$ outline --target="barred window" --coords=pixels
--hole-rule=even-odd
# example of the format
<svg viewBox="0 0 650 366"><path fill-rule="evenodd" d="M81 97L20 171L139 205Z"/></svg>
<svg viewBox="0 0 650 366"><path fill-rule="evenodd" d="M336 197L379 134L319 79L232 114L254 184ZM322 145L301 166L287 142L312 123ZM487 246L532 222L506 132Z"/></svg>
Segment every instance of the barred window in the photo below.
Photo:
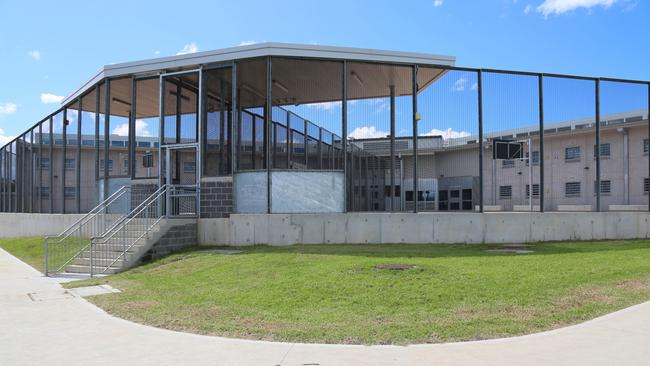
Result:
<svg viewBox="0 0 650 366"><path fill-rule="evenodd" d="M579 146L574 146L576 147L571 147L565 148L565 161L579 161L581 157L580 148Z"/></svg>
<svg viewBox="0 0 650 366"><path fill-rule="evenodd" d="M50 168L50 159L48 158L42 158L40 159L40 163L39 165L41 170L49 170Z"/></svg>
<svg viewBox="0 0 650 366"><path fill-rule="evenodd" d="M611 181L609 180L601 180L600 183L600 193L603 194L610 194L611 192ZM594 195L596 194L597 190L597 181L594 181Z"/></svg>
<svg viewBox="0 0 650 366"><path fill-rule="evenodd" d="M515 165L515 160L512 160L508 159L506 160L502 160L502 168L513 168Z"/></svg>
<svg viewBox="0 0 650 366"><path fill-rule="evenodd" d="M76 197L76 187L64 187L64 198L67 199L75 199Z"/></svg>
<svg viewBox="0 0 650 366"><path fill-rule="evenodd" d="M108 170L109 172L113 170L113 160L109 159L108 162ZM100 172L103 172L104 170L105 162L104 164L104 159L101 159L100 162ZM101 176L101 173L100 174Z"/></svg>
<svg viewBox="0 0 650 366"><path fill-rule="evenodd" d="M601 159L604 158L609 158L611 155L611 144L609 143L601 143L600 146L600 155ZM598 158L597 157L597 145L594 145L594 159Z"/></svg>
<svg viewBox="0 0 650 366"><path fill-rule="evenodd" d="M569 182L565 183L565 197L576 197L580 196L581 192L581 183L579 182Z"/></svg>
<svg viewBox="0 0 650 366"><path fill-rule="evenodd" d="M40 187L40 199L43 200L48 200L50 197L50 188L48 187Z"/></svg>
<svg viewBox="0 0 650 366"><path fill-rule="evenodd" d="M650 178L644 178L644 193L649 193L650 191Z"/></svg>
<svg viewBox="0 0 650 366"><path fill-rule="evenodd" d="M510 185L506 186L499 186L499 198L502 199L511 199L512 197L512 186Z"/></svg>
<svg viewBox="0 0 650 366"><path fill-rule="evenodd" d="M643 147L643 151L644 153L648 153L650 150L650 139L644 139Z"/></svg>
<svg viewBox="0 0 650 366"><path fill-rule="evenodd" d="M65 169L68 170L72 170L76 169L76 159L72 158L66 158L65 161Z"/></svg>
<svg viewBox="0 0 650 366"><path fill-rule="evenodd" d="M539 165L539 160L540 154L539 156L539 151L533 151L532 153L532 157L526 161L526 166L528 166L529 162L529 160L533 162L531 163L534 165ZM526 155L527 159L529 156L529 155L527 152Z"/></svg>
<svg viewBox="0 0 650 366"><path fill-rule="evenodd" d="M538 184L533 184L533 197L539 197L540 193L540 185ZM530 194L530 185L526 184L526 198L528 198Z"/></svg>

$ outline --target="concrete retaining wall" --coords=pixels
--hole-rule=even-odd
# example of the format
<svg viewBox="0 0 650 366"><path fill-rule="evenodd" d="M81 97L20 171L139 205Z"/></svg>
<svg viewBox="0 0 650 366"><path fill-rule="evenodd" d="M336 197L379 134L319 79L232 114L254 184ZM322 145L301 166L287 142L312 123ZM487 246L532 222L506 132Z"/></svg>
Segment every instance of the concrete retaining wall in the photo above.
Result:
<svg viewBox="0 0 650 366"><path fill-rule="evenodd" d="M551 213L530 213L502 212L496 213L461 213L457 214L441 213L377 213L268 215L260 214L236 214L227 219L201 219L199 223L198 243L205 245L242 245L265 244L275 245L337 243L359 244L364 243L508 243L568 240L590 240L648 238L650 234L650 212L618 212L584 213L557 212Z"/></svg>
<svg viewBox="0 0 650 366"><path fill-rule="evenodd" d="M57 235L82 217L84 216L80 214L35 214L13 213L0 213L0 238L25 237L38 236Z"/></svg>

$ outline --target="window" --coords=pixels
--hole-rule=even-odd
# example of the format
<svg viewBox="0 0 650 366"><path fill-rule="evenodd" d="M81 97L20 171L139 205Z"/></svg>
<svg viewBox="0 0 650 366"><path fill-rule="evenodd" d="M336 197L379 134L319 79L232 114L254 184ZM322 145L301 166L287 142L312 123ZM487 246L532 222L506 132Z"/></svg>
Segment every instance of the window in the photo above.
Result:
<svg viewBox="0 0 650 366"><path fill-rule="evenodd" d="M50 197L50 191L49 187L40 187L40 199L43 200L48 200Z"/></svg>
<svg viewBox="0 0 650 366"><path fill-rule="evenodd" d="M515 161L513 160L508 159L506 160L502 160L502 168L514 168L515 164Z"/></svg>
<svg viewBox="0 0 650 366"><path fill-rule="evenodd" d="M499 198L502 199L511 199L512 197L512 186L510 185L506 186L499 186Z"/></svg>
<svg viewBox="0 0 650 366"><path fill-rule="evenodd" d="M41 158L40 161L40 169L43 170L49 170L50 168L50 159L48 158Z"/></svg>
<svg viewBox="0 0 650 366"><path fill-rule="evenodd" d="M196 163L191 161L187 161L183 163L183 172L186 173L195 173L196 169Z"/></svg>
<svg viewBox="0 0 650 366"><path fill-rule="evenodd" d="M443 210L444 211L448 210L448 191L444 190L440 190L439 193L439 210Z"/></svg>
<svg viewBox="0 0 650 366"><path fill-rule="evenodd" d="M530 159L531 160L533 165L539 165L539 151L534 151L532 152L532 156ZM526 165L527 167L529 163L529 159L528 159L526 161ZM526 157L528 158L529 154L527 153L526 152Z"/></svg>
<svg viewBox="0 0 650 366"><path fill-rule="evenodd" d="M462 210L472 210L472 204L473 206L472 197L472 189L463 189L462 192Z"/></svg>
<svg viewBox="0 0 650 366"><path fill-rule="evenodd" d="M565 161L579 161L581 156L580 149L579 145L574 147L571 147L565 148Z"/></svg>
<svg viewBox="0 0 650 366"><path fill-rule="evenodd" d="M533 184L533 197L539 197L540 193L540 185L538 184ZM530 192L530 185L527 184L526 187L526 198L529 198Z"/></svg>
<svg viewBox="0 0 650 366"><path fill-rule="evenodd" d="M643 151L646 155L650 150L650 139L644 139L643 146Z"/></svg>
<svg viewBox="0 0 650 366"><path fill-rule="evenodd" d="M111 142L111 146L116 147L125 147L126 142L124 141L112 140Z"/></svg>
<svg viewBox="0 0 650 366"><path fill-rule="evenodd" d="M109 172L113 170L113 161L114 160L110 159L108 161L108 170ZM105 168L104 167L104 159L101 159L100 162L100 175L101 175Z"/></svg>
<svg viewBox="0 0 650 366"><path fill-rule="evenodd" d="M86 146L93 146L95 145L95 141L93 140L82 140L82 141L81 145Z"/></svg>
<svg viewBox="0 0 650 366"><path fill-rule="evenodd" d="M566 183L565 184L565 197L579 197L581 193L581 183L579 182L568 182Z"/></svg>
<svg viewBox="0 0 650 366"><path fill-rule="evenodd" d="M64 198L67 199L75 199L76 197L76 187L64 187Z"/></svg>
<svg viewBox="0 0 650 366"><path fill-rule="evenodd" d="M65 161L65 169L68 170L75 170L76 168L76 159L72 158L66 158Z"/></svg>
<svg viewBox="0 0 650 366"><path fill-rule="evenodd" d="M147 141L138 141L137 143L137 147L142 148L149 148L151 145L151 143Z"/></svg>
<svg viewBox="0 0 650 366"><path fill-rule="evenodd" d="M611 155L611 144L609 143L601 143L600 146L600 155L601 159L605 158L605 159L610 157ZM596 151L597 153L596 146L598 145L594 145L594 158L595 160L597 156Z"/></svg>
<svg viewBox="0 0 650 366"><path fill-rule="evenodd" d="M611 193L611 181L609 180L601 180L600 183L600 191L601 195L607 195ZM596 195L597 189L597 181L594 181L594 195Z"/></svg>
<svg viewBox="0 0 650 366"><path fill-rule="evenodd" d="M128 174L128 159L124 159L123 162L123 167L122 165L123 172L124 174Z"/></svg>
<svg viewBox="0 0 650 366"><path fill-rule="evenodd" d="M644 193L646 193L646 194L650 192L650 178L644 178Z"/></svg>

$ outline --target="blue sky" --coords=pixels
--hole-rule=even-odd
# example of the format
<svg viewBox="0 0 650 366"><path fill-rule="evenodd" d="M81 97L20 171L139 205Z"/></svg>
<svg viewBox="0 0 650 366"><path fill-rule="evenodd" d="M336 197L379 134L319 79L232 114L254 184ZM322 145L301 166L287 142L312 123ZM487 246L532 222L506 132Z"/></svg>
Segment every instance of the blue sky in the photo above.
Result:
<svg viewBox="0 0 650 366"><path fill-rule="evenodd" d="M270 41L359 47L455 55L460 66L523 70L650 80L650 54L649 39L650 3L637 0L501 0L467 1L460 0L364 1L209 1L186 1L166 4L159 1L111 1L110 6L91 1L49 2L3 2L0 13L0 46L2 50L0 81L0 142L23 131L32 124L58 107L58 100L72 91L93 74L101 65L239 45L243 43ZM622 100L606 102L612 111L642 105L642 91L625 88L625 94L612 85L609 94ZM471 113L458 108L438 118L449 119L449 115L456 115L453 125L430 126L472 132L473 125L465 127L463 123L472 119ZM463 76L448 81L451 88L466 95L449 97L458 105L466 106L472 98L472 83L467 77L462 91L456 84ZM486 116L496 124L506 108L498 108L514 97L494 95L493 114ZM535 97L519 93L515 98L529 101L515 113L522 115L531 114ZM580 97L582 108L568 110L577 115L590 108L588 98ZM558 111L566 99L559 91L555 96ZM573 95L586 95L589 86L581 85Z"/></svg>

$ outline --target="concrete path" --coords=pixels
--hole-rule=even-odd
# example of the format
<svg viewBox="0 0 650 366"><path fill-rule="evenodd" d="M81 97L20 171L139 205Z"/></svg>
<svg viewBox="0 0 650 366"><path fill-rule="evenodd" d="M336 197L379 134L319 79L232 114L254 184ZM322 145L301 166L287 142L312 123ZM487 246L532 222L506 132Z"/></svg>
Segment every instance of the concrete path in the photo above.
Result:
<svg viewBox="0 0 650 366"><path fill-rule="evenodd" d="M56 280L45 278L35 270L0 249L0 365L229 365L478 365L650 365L650 301L579 325L534 335L498 340L436 345L396 346L359 346L295 344L240 340L193 335L143 326L113 317L81 298L66 294Z"/></svg>

